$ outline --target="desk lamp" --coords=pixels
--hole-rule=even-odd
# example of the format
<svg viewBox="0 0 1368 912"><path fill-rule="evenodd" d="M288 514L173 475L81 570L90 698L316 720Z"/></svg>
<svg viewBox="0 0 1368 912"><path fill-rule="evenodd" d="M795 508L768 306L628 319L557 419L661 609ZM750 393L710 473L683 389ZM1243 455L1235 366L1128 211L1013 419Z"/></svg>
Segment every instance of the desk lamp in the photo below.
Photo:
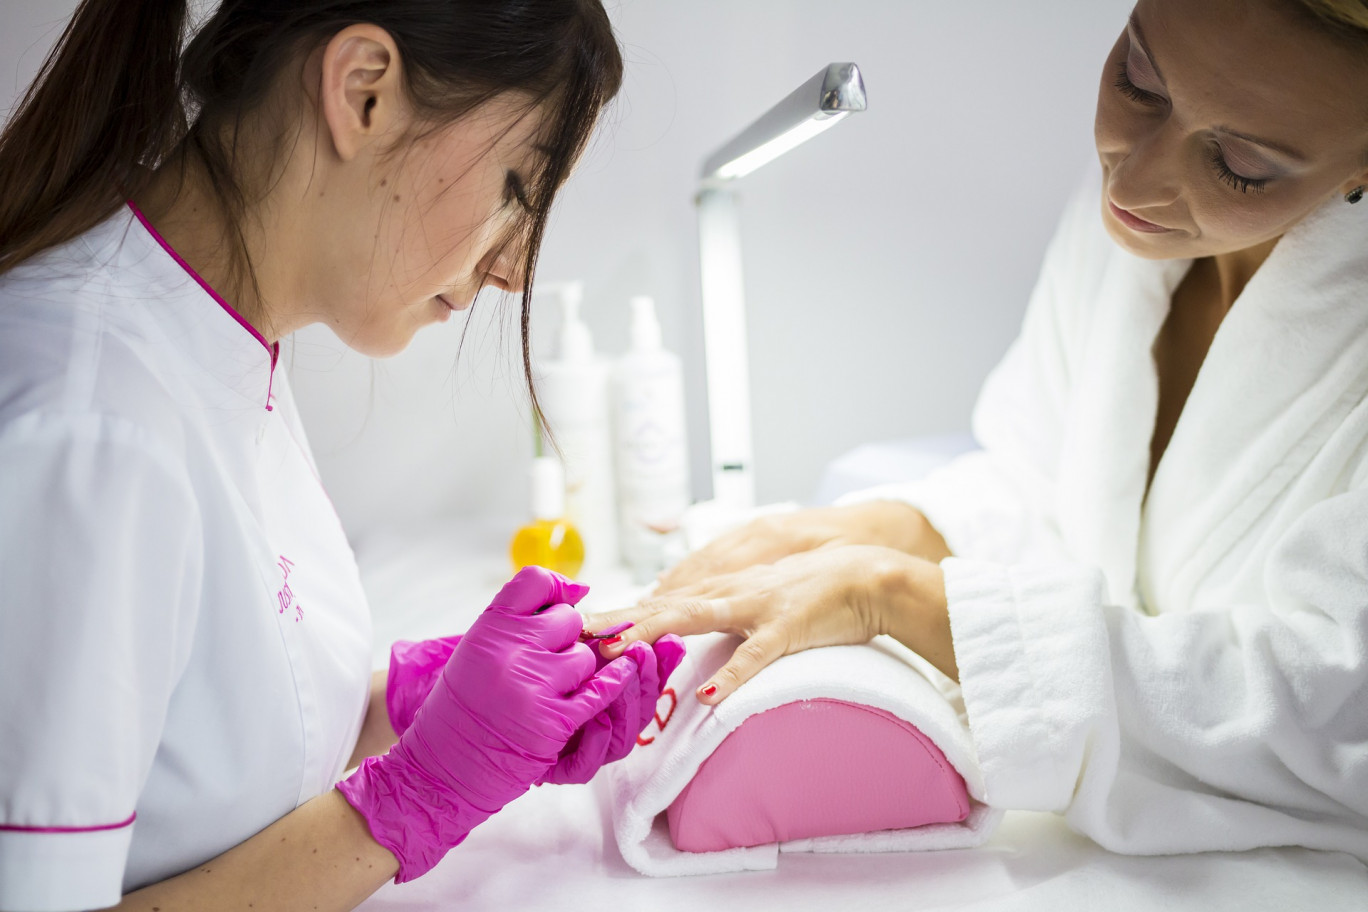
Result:
<svg viewBox="0 0 1368 912"><path fill-rule="evenodd" d="M847 117L868 107L860 69L853 63L831 63L706 159L697 196L705 364L707 380L713 498L717 505L733 512L753 508L755 500L747 342L738 197L733 183Z"/></svg>

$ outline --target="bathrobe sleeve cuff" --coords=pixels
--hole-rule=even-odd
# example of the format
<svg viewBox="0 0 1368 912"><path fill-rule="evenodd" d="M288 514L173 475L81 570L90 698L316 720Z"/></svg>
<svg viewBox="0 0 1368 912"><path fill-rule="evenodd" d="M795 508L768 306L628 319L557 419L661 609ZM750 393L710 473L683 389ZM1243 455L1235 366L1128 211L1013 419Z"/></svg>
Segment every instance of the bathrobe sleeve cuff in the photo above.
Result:
<svg viewBox="0 0 1368 912"><path fill-rule="evenodd" d="M1060 812L1070 804L1089 752L1089 735L1105 708L1110 688L1106 624L1096 606L1102 604L1104 583L1099 573L1077 565L1011 565L951 558L942 561L955 654L970 731L981 764L987 803L995 807Z"/></svg>

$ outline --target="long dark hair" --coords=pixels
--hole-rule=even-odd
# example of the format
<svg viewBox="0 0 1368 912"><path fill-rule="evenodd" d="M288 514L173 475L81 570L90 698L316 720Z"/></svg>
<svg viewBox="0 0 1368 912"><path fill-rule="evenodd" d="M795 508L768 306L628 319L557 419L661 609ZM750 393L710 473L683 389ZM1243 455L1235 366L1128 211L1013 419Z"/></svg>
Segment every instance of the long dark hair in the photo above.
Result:
<svg viewBox="0 0 1368 912"><path fill-rule="evenodd" d="M225 221L243 278L253 280L239 226L246 202L231 136L265 99L286 64L347 26L368 22L388 31L404 59L408 93L417 110L433 122L451 122L501 93L519 91L545 112L541 140L547 154L528 187L529 211L512 240L522 246L524 291L521 316L523 366L535 414L541 418L531 374L528 326L536 262L553 197L586 145L600 111L620 87L623 61L601 0L224 0L181 52L188 19L187 0L83 0L0 138L0 274L93 228L150 185L153 168L180 153L192 153L205 170Z"/></svg>

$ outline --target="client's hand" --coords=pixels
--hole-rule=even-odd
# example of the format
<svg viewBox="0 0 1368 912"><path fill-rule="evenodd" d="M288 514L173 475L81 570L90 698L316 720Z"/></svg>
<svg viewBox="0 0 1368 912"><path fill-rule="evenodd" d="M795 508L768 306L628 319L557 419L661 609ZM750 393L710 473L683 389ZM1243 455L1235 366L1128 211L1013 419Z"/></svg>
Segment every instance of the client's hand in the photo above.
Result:
<svg viewBox="0 0 1368 912"><path fill-rule="evenodd" d="M619 643L602 649L606 656L617 655L634 640L652 641L667 632L684 635L723 631L746 637L730 660L697 691L698 700L715 705L767 665L783 655L821 646L865 643L877 634L890 634L921 655L948 676L957 678L941 569L937 564L890 548L862 545L825 547L792 555L770 564L755 566L646 599L637 606L589 618L588 629L600 629L625 621L635 622Z"/></svg>
<svg viewBox="0 0 1368 912"><path fill-rule="evenodd" d="M727 533L687 557L660 576L656 596L675 595L712 577L733 573L755 565L771 564L788 556L812 550L849 545L880 545L937 562L951 554L943 539L918 510L905 503L881 500L838 507L817 508L763 516Z"/></svg>

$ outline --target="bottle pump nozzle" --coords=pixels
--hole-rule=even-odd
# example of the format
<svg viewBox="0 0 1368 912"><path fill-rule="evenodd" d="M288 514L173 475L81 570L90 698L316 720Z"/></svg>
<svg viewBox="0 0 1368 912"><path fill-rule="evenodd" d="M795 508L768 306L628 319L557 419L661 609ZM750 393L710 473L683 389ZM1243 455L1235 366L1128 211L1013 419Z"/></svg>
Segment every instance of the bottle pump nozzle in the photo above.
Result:
<svg viewBox="0 0 1368 912"><path fill-rule="evenodd" d="M558 356L561 361L573 363L584 363L594 360L594 347L591 332L581 317L580 310L584 294L583 282L577 281L566 281L543 286L545 291L558 297L562 306L562 321L559 338Z"/></svg>
<svg viewBox="0 0 1368 912"><path fill-rule="evenodd" d="M639 295L630 299L631 315L630 336L632 349L636 351L654 351L662 348L662 334L653 299L648 296Z"/></svg>

